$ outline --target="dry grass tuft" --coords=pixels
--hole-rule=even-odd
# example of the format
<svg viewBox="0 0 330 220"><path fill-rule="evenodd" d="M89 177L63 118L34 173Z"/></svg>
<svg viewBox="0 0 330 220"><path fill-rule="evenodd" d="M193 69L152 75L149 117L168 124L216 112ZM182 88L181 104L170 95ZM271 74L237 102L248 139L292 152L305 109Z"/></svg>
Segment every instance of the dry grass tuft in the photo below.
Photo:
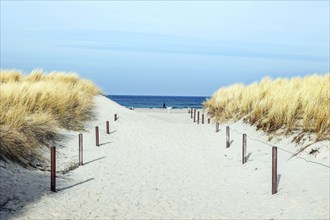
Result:
<svg viewBox="0 0 330 220"><path fill-rule="evenodd" d="M34 160L41 159L37 148L50 144L58 138L57 128L64 128L74 130L82 130L84 121L91 119L93 112L93 97L101 92L92 82L79 78L78 74L60 72L44 73L40 70L34 70L28 75L24 75L20 72L15 70L1 70L0 77L0 159L14 161L26 166L33 166Z"/></svg>
<svg viewBox="0 0 330 220"><path fill-rule="evenodd" d="M246 86L239 84L220 89L208 100L204 104L210 115L220 122L224 122L230 120L239 120L243 118L245 121L271 134L273 134L281 129L287 134L295 132L300 132L315 133L318 140L330 139L330 74L324 75L313 75L302 78L298 77L290 79L274 79L266 78L259 82Z"/></svg>
<svg viewBox="0 0 330 220"><path fill-rule="evenodd" d="M4 83L17 82L21 81L23 77L21 72L16 70L8 70L2 71L1 69L0 79L0 83Z"/></svg>

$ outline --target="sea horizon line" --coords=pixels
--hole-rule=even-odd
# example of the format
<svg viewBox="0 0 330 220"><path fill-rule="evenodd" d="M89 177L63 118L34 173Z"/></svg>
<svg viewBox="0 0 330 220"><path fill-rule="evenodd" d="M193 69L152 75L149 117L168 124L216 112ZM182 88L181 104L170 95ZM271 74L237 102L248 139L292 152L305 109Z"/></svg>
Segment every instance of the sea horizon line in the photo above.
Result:
<svg viewBox="0 0 330 220"><path fill-rule="evenodd" d="M212 97L212 95L139 95L133 94L135 95L130 95L124 94L126 95L116 94L102 94L105 96L134 96L139 97L137 96L150 97L201 97L205 98L206 97Z"/></svg>

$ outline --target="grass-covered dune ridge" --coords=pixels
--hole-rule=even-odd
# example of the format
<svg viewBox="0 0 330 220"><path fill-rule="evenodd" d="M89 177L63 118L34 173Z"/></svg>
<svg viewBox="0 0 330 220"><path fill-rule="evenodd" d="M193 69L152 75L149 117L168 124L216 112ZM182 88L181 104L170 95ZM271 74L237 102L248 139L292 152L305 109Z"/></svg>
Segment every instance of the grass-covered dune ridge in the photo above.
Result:
<svg viewBox="0 0 330 220"><path fill-rule="evenodd" d="M203 104L207 108L210 115L220 122L225 122L229 120L236 121L242 119L251 124L255 125L259 128L269 133L283 132L288 133L296 132L301 134L306 132L315 133L318 140L330 139L330 74L324 75L312 75L301 78L297 77L289 79L281 78L273 80L267 77L261 81L246 86L242 84L236 84L232 86L220 89L208 100Z"/></svg>
<svg viewBox="0 0 330 220"><path fill-rule="evenodd" d="M6 160L7 159L26 165L33 166L34 159L41 159L38 153L39 147L52 143L58 137L57 128L63 128L71 130L79 130L83 129L83 122L90 119L93 115L93 97L101 92L92 82L84 79L80 79L78 75L73 73L56 72L44 73L40 70L35 70L25 76L22 72L15 70L1 70L0 77L0 159Z"/></svg>

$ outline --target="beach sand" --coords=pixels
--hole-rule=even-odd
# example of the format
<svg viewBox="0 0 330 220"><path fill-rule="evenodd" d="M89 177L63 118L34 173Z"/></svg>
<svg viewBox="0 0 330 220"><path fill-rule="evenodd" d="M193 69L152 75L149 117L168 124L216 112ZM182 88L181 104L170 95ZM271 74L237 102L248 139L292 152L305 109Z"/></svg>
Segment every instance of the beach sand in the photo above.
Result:
<svg viewBox="0 0 330 220"><path fill-rule="evenodd" d="M197 124L193 122L187 109L180 110L154 109L129 109L121 106L102 96L98 96L95 100L97 114L95 120L87 123L84 134L84 165L74 169L78 161L78 132L61 131L66 137L57 148L57 193L50 192L50 176L48 171L38 171L25 169L13 164L1 162L0 167L1 174L0 185L1 219L184 219L329 219L329 189L330 167L329 156L330 150L329 141L323 141L312 145L298 157L291 158L298 148L290 141L290 137L268 141L268 137L262 132L256 131L255 127L239 122L220 125L220 132L215 132L215 124ZM279 182L277 194L271 195L271 145L278 146L278 168ZM241 164L242 132L248 134L247 147L248 160L246 164ZM95 147L94 125L100 126L100 147ZM227 149L225 125L230 125L232 145ZM110 135L105 134L105 123L110 120ZM309 155L310 149L317 149L318 153ZM114 114L118 114L119 119L114 122ZM47 149L45 156L50 157ZM63 172L71 167L71 171Z"/></svg>

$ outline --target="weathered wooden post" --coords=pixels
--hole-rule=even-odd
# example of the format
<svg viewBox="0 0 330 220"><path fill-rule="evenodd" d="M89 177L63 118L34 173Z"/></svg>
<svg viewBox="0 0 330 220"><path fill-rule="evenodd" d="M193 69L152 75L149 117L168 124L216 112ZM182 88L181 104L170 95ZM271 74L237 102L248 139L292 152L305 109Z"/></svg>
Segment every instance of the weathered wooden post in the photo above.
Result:
<svg viewBox="0 0 330 220"><path fill-rule="evenodd" d="M204 114L202 114L202 124L204 124Z"/></svg>
<svg viewBox="0 0 330 220"><path fill-rule="evenodd" d="M208 124L210 124L210 118L208 118Z"/></svg>
<svg viewBox="0 0 330 220"><path fill-rule="evenodd" d="M219 123L217 121L216 126L216 132L219 132Z"/></svg>
<svg viewBox="0 0 330 220"><path fill-rule="evenodd" d="M83 165L83 134L80 133L79 136L79 165Z"/></svg>
<svg viewBox="0 0 330 220"><path fill-rule="evenodd" d="M193 108L192 107L190 112L191 114L191 118L193 118Z"/></svg>
<svg viewBox="0 0 330 220"><path fill-rule="evenodd" d="M198 110L197 117L197 124L199 124L200 114L200 112Z"/></svg>
<svg viewBox="0 0 330 220"><path fill-rule="evenodd" d="M246 139L247 135L245 134L243 134L242 147L242 163L243 165L246 161Z"/></svg>
<svg viewBox="0 0 330 220"><path fill-rule="evenodd" d="M99 129L97 125L95 128L95 130L96 142L96 146L99 146Z"/></svg>
<svg viewBox="0 0 330 220"><path fill-rule="evenodd" d="M109 121L106 121L106 133L109 134L110 134L109 123Z"/></svg>
<svg viewBox="0 0 330 220"><path fill-rule="evenodd" d="M115 114L114 117L114 121L118 120L117 119L117 114Z"/></svg>
<svg viewBox="0 0 330 220"><path fill-rule="evenodd" d="M229 148L230 146L230 130L229 126L226 126L226 148Z"/></svg>
<svg viewBox="0 0 330 220"><path fill-rule="evenodd" d="M196 109L194 109L194 122L196 122Z"/></svg>
<svg viewBox="0 0 330 220"><path fill-rule="evenodd" d="M51 146L51 190L52 192L56 192L56 148L53 146Z"/></svg>
<svg viewBox="0 0 330 220"><path fill-rule="evenodd" d="M272 147L272 194L278 193L277 192L277 147Z"/></svg>

